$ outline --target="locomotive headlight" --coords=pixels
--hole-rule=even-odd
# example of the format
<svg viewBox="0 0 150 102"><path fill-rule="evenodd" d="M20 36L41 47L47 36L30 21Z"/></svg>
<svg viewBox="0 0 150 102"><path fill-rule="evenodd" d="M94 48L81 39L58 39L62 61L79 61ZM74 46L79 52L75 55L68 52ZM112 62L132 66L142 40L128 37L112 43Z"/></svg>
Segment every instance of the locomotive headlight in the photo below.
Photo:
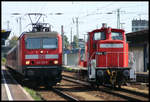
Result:
<svg viewBox="0 0 150 102"><path fill-rule="evenodd" d="M30 64L30 61L26 61L26 65Z"/></svg>
<svg viewBox="0 0 150 102"><path fill-rule="evenodd" d="M43 53L43 51L40 51L40 53Z"/></svg>
<svg viewBox="0 0 150 102"><path fill-rule="evenodd" d="M58 64L58 60L56 60L55 59L54 64Z"/></svg>

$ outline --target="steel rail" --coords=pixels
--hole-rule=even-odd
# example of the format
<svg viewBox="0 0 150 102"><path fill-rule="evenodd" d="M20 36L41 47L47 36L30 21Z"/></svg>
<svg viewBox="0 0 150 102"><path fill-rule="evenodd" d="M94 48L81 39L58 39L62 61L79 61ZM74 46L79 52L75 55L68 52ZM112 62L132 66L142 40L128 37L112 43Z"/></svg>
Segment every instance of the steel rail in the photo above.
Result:
<svg viewBox="0 0 150 102"><path fill-rule="evenodd" d="M120 98L127 99L129 101L142 101L142 100L135 98L133 98L133 97L121 94L118 92L111 91L107 89L102 88L98 88L97 90L102 91L107 93L112 94L115 96L122 97Z"/></svg>
<svg viewBox="0 0 150 102"><path fill-rule="evenodd" d="M64 98L69 101L80 101L78 99L71 96L59 90L60 89L53 88L52 91L53 91L57 94L58 94Z"/></svg>
<svg viewBox="0 0 150 102"><path fill-rule="evenodd" d="M131 90L123 88L119 89L121 91L127 92L141 96L147 98L149 98L149 95L144 93Z"/></svg>
<svg viewBox="0 0 150 102"><path fill-rule="evenodd" d="M141 92L130 90L125 88L115 88L116 90L124 91L124 92L128 92L129 93L135 94L135 95L142 96L142 97L148 98L149 97L149 94L143 93ZM65 80L67 80L67 78L72 78L71 80L70 79L68 79L68 82L69 80L71 81L72 80L73 82L76 81L78 83L79 80L73 77L70 76L63 75L63 77ZM80 80L81 82L80 84L82 83L89 86L90 84L88 82L85 82L86 81ZM113 88L109 86L104 86L105 87ZM78 80L78 81L75 80ZM72 80L72 79L74 79ZM73 80L74 80L74 81Z"/></svg>
<svg viewBox="0 0 150 102"><path fill-rule="evenodd" d="M112 94L119 97L126 99L129 101L143 101L134 97L121 94L121 93L126 92L126 94L133 94L137 96L140 96L144 98L149 98L147 96L149 95L142 93L130 90L124 89L123 88L119 89L115 90L117 89L111 91L110 88L111 87L101 86L105 88L94 88L97 90L102 91L107 93ZM73 78L69 76L68 78L66 75L62 77L64 78L62 79L76 83L82 84L83 85L90 86L90 83L81 81L79 80L74 79L76 78L71 79ZM108 89L105 89L106 88Z"/></svg>

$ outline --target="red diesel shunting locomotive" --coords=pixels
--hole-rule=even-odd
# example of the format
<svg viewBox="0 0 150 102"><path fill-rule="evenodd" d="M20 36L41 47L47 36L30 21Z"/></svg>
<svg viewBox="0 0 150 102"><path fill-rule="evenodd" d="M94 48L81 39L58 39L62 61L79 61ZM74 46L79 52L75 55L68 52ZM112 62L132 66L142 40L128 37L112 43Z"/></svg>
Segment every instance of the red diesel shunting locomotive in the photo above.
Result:
<svg viewBox="0 0 150 102"><path fill-rule="evenodd" d="M62 75L61 77L62 69L62 39L61 35L56 32L50 31L49 27L45 27L43 26L48 24L46 23L37 23L35 24L31 24L35 26L33 26L33 30L30 32L24 32L19 38L16 46L9 51L7 55L7 61L6 66L9 67L18 72L24 76L30 79L34 79L37 83L42 83L42 82L46 85L56 85L56 83L61 81Z"/></svg>
<svg viewBox="0 0 150 102"><path fill-rule="evenodd" d="M125 35L125 31L121 29L113 29L109 27L108 28L103 25L104 26L100 29L93 30L93 31L88 33L88 40L86 44L85 51L85 60L79 60L79 65L83 67L88 67L88 77L89 81L93 83L98 85L103 84L111 84L114 86L118 85L119 87L124 83L126 82L129 77L129 72L130 68L128 66L128 44L126 41ZM83 55L80 55L80 57L83 57Z"/></svg>

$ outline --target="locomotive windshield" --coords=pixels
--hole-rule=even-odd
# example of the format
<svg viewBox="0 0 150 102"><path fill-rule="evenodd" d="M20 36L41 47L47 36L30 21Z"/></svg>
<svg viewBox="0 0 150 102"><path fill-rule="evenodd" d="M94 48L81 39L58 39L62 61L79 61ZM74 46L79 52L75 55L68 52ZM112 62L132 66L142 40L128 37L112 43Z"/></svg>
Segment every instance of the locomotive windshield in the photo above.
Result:
<svg viewBox="0 0 150 102"><path fill-rule="evenodd" d="M113 40L123 40L123 37L121 32L111 32L112 41Z"/></svg>
<svg viewBox="0 0 150 102"><path fill-rule="evenodd" d="M57 48L57 38L27 38L26 41L26 48L29 49L41 49L39 48L48 49L53 49Z"/></svg>
<svg viewBox="0 0 150 102"><path fill-rule="evenodd" d="M40 47L40 38L29 38L27 39L26 40L26 48L29 49L39 49Z"/></svg>
<svg viewBox="0 0 150 102"><path fill-rule="evenodd" d="M53 48L51 49L56 48L57 48L57 39L55 38L44 38L43 41L43 48Z"/></svg>
<svg viewBox="0 0 150 102"><path fill-rule="evenodd" d="M106 38L106 36L104 32L95 32L94 35L94 39L92 40L105 40Z"/></svg>

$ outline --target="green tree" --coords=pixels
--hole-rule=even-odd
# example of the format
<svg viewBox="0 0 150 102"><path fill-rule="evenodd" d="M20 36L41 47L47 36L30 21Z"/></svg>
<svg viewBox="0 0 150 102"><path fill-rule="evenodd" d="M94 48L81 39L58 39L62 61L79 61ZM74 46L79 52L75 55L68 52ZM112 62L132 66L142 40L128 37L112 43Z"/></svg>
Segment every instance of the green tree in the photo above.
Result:
<svg viewBox="0 0 150 102"><path fill-rule="evenodd" d="M18 37L17 36L13 36L9 41L9 47L12 47L10 48L14 47L17 43Z"/></svg>
<svg viewBox="0 0 150 102"><path fill-rule="evenodd" d="M73 46L76 48L78 48L79 44L78 46L78 39L76 35L74 35L73 41L75 45Z"/></svg>
<svg viewBox="0 0 150 102"><path fill-rule="evenodd" d="M69 47L69 43L68 39L66 35L64 35L64 44L65 48L68 48Z"/></svg>

